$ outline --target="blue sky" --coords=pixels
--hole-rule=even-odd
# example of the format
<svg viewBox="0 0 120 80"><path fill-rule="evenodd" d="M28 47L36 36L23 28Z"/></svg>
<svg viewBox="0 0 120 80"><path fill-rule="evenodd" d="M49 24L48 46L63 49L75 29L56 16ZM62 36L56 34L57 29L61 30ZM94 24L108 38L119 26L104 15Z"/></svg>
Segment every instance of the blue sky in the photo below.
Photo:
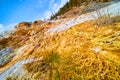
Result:
<svg viewBox="0 0 120 80"><path fill-rule="evenodd" d="M0 0L0 32L2 32L6 30L12 29L17 23L27 21L27 22L41 19L48 18L49 18L51 14L57 12L59 9L61 7L68 1L70 0Z"/></svg>

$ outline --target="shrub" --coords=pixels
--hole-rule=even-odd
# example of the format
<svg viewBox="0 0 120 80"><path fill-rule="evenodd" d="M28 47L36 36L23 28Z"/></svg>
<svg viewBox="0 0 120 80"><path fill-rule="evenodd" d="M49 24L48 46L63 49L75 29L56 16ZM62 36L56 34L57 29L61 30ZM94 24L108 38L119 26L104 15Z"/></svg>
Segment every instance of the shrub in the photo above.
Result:
<svg viewBox="0 0 120 80"><path fill-rule="evenodd" d="M7 77L6 80L12 80L12 78L11 77Z"/></svg>
<svg viewBox="0 0 120 80"><path fill-rule="evenodd" d="M60 74L58 70L58 66L60 61L60 57L59 54L55 53L52 52L52 53L46 55L44 59L47 64L49 65L49 67L50 75L49 73L50 80L53 80L54 77L56 80L58 79Z"/></svg>

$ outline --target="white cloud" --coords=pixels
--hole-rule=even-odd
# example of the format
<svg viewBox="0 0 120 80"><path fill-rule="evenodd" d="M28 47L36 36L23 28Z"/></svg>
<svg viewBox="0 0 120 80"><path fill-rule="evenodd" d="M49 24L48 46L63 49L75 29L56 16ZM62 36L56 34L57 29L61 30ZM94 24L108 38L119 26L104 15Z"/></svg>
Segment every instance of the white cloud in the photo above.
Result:
<svg viewBox="0 0 120 80"><path fill-rule="evenodd" d="M59 9L60 8L59 4L55 3L54 2L52 9L53 12L57 12Z"/></svg>
<svg viewBox="0 0 120 80"><path fill-rule="evenodd" d="M42 8L43 6L43 4L47 3L47 0L35 0L36 2L36 3L35 7L38 8Z"/></svg>
<svg viewBox="0 0 120 80"><path fill-rule="evenodd" d="M39 0L38 0L37 4L34 6L37 8L41 8L42 7L43 1Z"/></svg>
<svg viewBox="0 0 120 80"><path fill-rule="evenodd" d="M50 10L53 5L55 1L56 0L50 0L49 7Z"/></svg>
<svg viewBox="0 0 120 80"><path fill-rule="evenodd" d="M0 33L3 33L5 31L9 31L14 29L16 24L17 23L11 23L13 24L8 24L6 25L0 24Z"/></svg>
<svg viewBox="0 0 120 80"><path fill-rule="evenodd" d="M52 12L51 11L47 11L44 13L45 19L49 19L49 18L52 14Z"/></svg>
<svg viewBox="0 0 120 80"><path fill-rule="evenodd" d="M0 23L0 30L3 26L2 23L1 25Z"/></svg>
<svg viewBox="0 0 120 80"><path fill-rule="evenodd" d="M6 30L13 30L15 27L17 23L14 23L6 25Z"/></svg>
<svg viewBox="0 0 120 80"><path fill-rule="evenodd" d="M55 0L51 0L50 4L49 5L49 9L44 13L44 17L47 19L51 17L50 16L53 14L51 13L56 13L65 3L69 1L70 0L60 0L60 3L55 3Z"/></svg>
<svg viewBox="0 0 120 80"><path fill-rule="evenodd" d="M51 8L52 8L52 11L56 12L64 5L66 5L64 4L70 0L61 0L59 5L57 2L56 4L55 2Z"/></svg>
<svg viewBox="0 0 120 80"><path fill-rule="evenodd" d="M61 7L65 4L65 3L69 1L70 0L61 0L60 8Z"/></svg>
<svg viewBox="0 0 120 80"><path fill-rule="evenodd" d="M4 31L4 25L2 24L0 24L0 33Z"/></svg>

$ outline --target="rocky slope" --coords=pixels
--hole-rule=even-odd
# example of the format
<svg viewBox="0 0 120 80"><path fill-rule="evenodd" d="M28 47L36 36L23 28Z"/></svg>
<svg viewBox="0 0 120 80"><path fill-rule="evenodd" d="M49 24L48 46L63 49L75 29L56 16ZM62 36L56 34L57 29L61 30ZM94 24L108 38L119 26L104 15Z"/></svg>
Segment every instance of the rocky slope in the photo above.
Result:
<svg viewBox="0 0 120 80"><path fill-rule="evenodd" d="M120 78L120 17L118 11L119 13L120 7L120 2L118 2L110 5L104 8L102 8L96 11L69 18L55 20L49 21L36 21L31 23L25 22L18 24L14 33L12 34L7 38L2 39L0 42L1 47L0 54L0 80L94 80L119 80ZM96 13L99 11L100 15ZM114 6L114 9L110 9L113 8ZM109 7L110 10L108 10ZM108 11L106 11L107 8Z"/></svg>

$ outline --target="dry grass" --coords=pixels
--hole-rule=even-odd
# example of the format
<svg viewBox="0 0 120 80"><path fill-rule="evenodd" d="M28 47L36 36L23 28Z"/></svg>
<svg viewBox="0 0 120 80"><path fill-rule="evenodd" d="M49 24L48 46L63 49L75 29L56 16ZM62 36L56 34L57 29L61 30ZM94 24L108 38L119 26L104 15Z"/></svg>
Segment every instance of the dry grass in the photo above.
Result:
<svg viewBox="0 0 120 80"><path fill-rule="evenodd" d="M57 71L55 67L51 72L49 68L46 73L43 74L48 75L48 76L43 78L46 80L56 80L55 74L56 76L57 74L57 79L60 80L76 80L93 79L98 80L105 79L103 80L111 79L115 80L116 79L120 80L120 56L119 51L120 53L119 46L119 35L117 35L119 32L117 29L118 29L119 24L106 26L96 27L95 28L94 21L92 21L92 23L88 21L84 23L76 25L67 30L60 32L48 37L49 36L44 37L44 39L39 42L39 47L35 49L33 53L31 54L37 58L41 57L45 57L49 58L50 57L46 56L52 52L57 53L59 56L60 54L60 61L58 65L57 66ZM111 39L111 36L116 34L116 37L112 37L116 39L113 43L114 44L104 43L101 44L101 40L100 42L99 39L105 41L108 39ZM97 51L93 49L98 47L99 48L100 46L100 50ZM53 74L51 79L50 77L51 76L47 74ZM110 48L113 50L108 50L108 48ZM112 30L113 30L113 32L109 31ZM99 36L103 36L102 38ZM106 38L105 40L103 39Z"/></svg>
<svg viewBox="0 0 120 80"><path fill-rule="evenodd" d="M25 54L24 57L27 58L30 56L35 56L33 57L38 58L43 57L43 61L37 61L25 64L24 67L24 68L28 73L32 75L31 78L31 79L36 80L39 78L43 80L91 80L102 80L100 79L107 80L119 80L120 78L120 53L119 55L120 50L120 46L119 45L120 41L119 36L120 38L119 32L120 26L119 28L120 23L119 22L115 24L98 27L97 27L94 25L95 21L88 21L81 24L76 25L72 27L71 28L52 35L47 34L46 36L44 33L45 30L43 30L34 36L33 41L28 41L28 43L32 43L33 48L32 51L33 52L29 51L29 47L26 51L27 51L27 55L25 51L21 54L22 58L23 56L22 54ZM113 40L112 45L109 41ZM22 77L23 78L26 76Z"/></svg>

